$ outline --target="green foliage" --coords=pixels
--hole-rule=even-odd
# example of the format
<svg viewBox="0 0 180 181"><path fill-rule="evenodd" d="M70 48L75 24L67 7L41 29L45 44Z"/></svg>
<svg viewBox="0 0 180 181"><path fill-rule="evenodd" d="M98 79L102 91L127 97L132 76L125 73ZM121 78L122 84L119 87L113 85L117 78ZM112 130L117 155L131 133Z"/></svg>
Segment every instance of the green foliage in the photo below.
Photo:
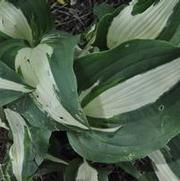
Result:
<svg viewBox="0 0 180 181"><path fill-rule="evenodd" d="M179 170L180 116L179 112L180 102L180 50L179 46L180 1L134 0L129 5L113 8L106 4L97 5L94 11L98 19L88 33L82 36L88 37L84 47L77 47L81 37L55 31L49 9L49 3L45 0L29 0L25 2L21 0L1 0L0 5L0 103L3 114L0 115L0 125L9 131L9 136L12 141L8 148L7 154L3 164L0 168L0 179L22 181L37 180L52 173L57 173L59 178L66 181L108 181L108 175L113 171L113 167L121 168L140 181L154 180L165 181L162 179L176 181L180 180ZM147 156L152 160L151 166L152 170L142 173L133 164L136 159L140 159ZM167 174L162 173L164 168ZM56 136L57 131L61 136ZM106 167L101 167L102 162Z"/></svg>
<svg viewBox="0 0 180 181"><path fill-rule="evenodd" d="M138 14L143 12L152 5L156 5L156 3L157 3L161 0L139 0L134 6L132 13L134 15Z"/></svg>

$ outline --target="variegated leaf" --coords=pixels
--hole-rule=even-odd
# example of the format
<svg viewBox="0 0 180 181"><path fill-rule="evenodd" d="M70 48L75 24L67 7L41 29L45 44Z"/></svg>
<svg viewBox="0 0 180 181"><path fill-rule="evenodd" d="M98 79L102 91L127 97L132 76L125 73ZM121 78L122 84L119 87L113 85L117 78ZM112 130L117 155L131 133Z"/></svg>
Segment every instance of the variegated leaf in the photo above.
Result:
<svg viewBox="0 0 180 181"><path fill-rule="evenodd" d="M1 42L0 43L0 60L10 67L11 69L15 70L15 58L17 54L18 51L23 48L27 46L26 45L23 40L7 39Z"/></svg>
<svg viewBox="0 0 180 181"><path fill-rule="evenodd" d="M9 128L7 124L5 114L3 108L4 107L0 107L0 128L5 128L3 129L9 130Z"/></svg>
<svg viewBox="0 0 180 181"><path fill-rule="evenodd" d="M19 98L25 94L28 93L32 92L32 89L24 84L16 73L12 70L6 65L2 62L0 62L0 106L6 105L7 104Z"/></svg>
<svg viewBox="0 0 180 181"><path fill-rule="evenodd" d="M89 160L108 163L120 161L128 161L142 157L153 151L163 147L169 140L180 132L179 114L177 109L180 103L179 95L180 69L180 56L179 49L166 42L154 40L135 40L123 44L114 49L85 56L76 61L75 67L78 79L79 87L79 92L84 91L82 103L90 124L92 126L104 128L120 125L123 126L114 133L99 133L94 130L84 133L68 133L69 140L72 146L80 155ZM95 146L96 149L92 151Z"/></svg>
<svg viewBox="0 0 180 181"><path fill-rule="evenodd" d="M105 169L100 169L102 168L97 169L91 166L86 160L82 161L81 159L73 159L66 168L65 170L65 174L64 179L66 181L107 181L108 179L109 170Z"/></svg>
<svg viewBox="0 0 180 181"><path fill-rule="evenodd" d="M165 148L154 152L149 155L149 156L152 161L154 166L154 170L159 180L160 181L170 181L168 180L179 181L180 179L180 172L179 174L180 166L180 146L179 148L180 140L180 135L178 135L169 142Z"/></svg>
<svg viewBox="0 0 180 181"><path fill-rule="evenodd" d="M9 109L5 109L5 112L6 116L12 135L13 140L13 144L10 149L9 152L10 159L13 173L17 180L18 181L22 181L26 180L31 179L37 170L38 166L42 163L43 159L45 159L48 149L50 134L51 136L51 130L49 129L44 129L43 125L41 130L38 128L27 125L23 117L19 113L12 110L8 108ZM31 118L32 121L37 121L38 116L34 114Z"/></svg>
<svg viewBox="0 0 180 181"><path fill-rule="evenodd" d="M132 14L135 15L143 12L148 8L153 5L154 5L160 1L161 0L136 0L134 4L135 4L133 8Z"/></svg>
<svg viewBox="0 0 180 181"><path fill-rule="evenodd" d="M13 38L27 40L30 46L35 46L41 39L44 34L52 28L51 17L49 13L48 4L49 3L45 0L27 0L26 2L19 0L15 1L11 0L1 0L0 5L0 31L9 36Z"/></svg>
<svg viewBox="0 0 180 181"><path fill-rule="evenodd" d="M87 104L84 108L85 112L89 117L102 118L107 118L105 119L111 118L120 114L124 114L133 111L135 111L140 108L154 103L162 96L171 90L180 80L180 57L169 62L159 66L146 72L138 74L106 90L100 94ZM162 109L164 109L165 105L162 105Z"/></svg>
<svg viewBox="0 0 180 181"><path fill-rule="evenodd" d="M154 166L155 172L159 180L160 181L170 181L168 180L178 181L180 180L170 168L163 155L161 152L162 151L156 151L152 153L151 153L149 157L150 157L154 164Z"/></svg>
<svg viewBox="0 0 180 181"><path fill-rule="evenodd" d="M24 39L27 40L31 45L33 41L33 37L32 30L28 22L21 9L20 9L16 7L11 3L5 0L1 0L0 5L0 31L9 36L13 38L22 39Z"/></svg>
<svg viewBox="0 0 180 181"><path fill-rule="evenodd" d="M33 99L40 109L47 114L56 121L64 125L75 126L84 129L89 129L86 125L86 117L84 116L78 101L76 81L73 70L73 60L74 48L77 41L77 37L68 37L63 38L57 37L56 41L53 36L49 39L43 39L39 45L34 48L24 48L19 50L16 57L15 64L16 70L21 72L26 83L30 85L36 89L32 94Z"/></svg>
<svg viewBox="0 0 180 181"><path fill-rule="evenodd" d="M180 42L179 36L180 28L179 24L180 10L180 4L179 0L167 1L169 0L149 0L145 1L143 0L137 1L139 0L132 0L129 6L123 5L115 9L114 12L105 14L100 20L97 25L96 39L93 45L98 47L102 50L115 47L124 42L135 39L155 39L166 40L171 42L179 46Z"/></svg>
<svg viewBox="0 0 180 181"><path fill-rule="evenodd" d="M12 163L13 174L14 174L17 180L18 181L22 181L23 164L24 160L24 154L25 156L24 149L25 129L26 123L25 123L23 118L17 113L9 109L6 109L5 112L10 128L12 132L13 140L13 144L10 149L9 153Z"/></svg>
<svg viewBox="0 0 180 181"><path fill-rule="evenodd" d="M154 5L151 5L150 7L140 14L133 15L132 13L134 5L136 4L137 0L133 0L130 4L130 5L123 9L119 14L119 15L114 18L109 28L109 30L107 36L107 46L110 48L116 47L118 45L129 40L136 39L156 39L166 27L167 23L169 23L169 20L173 14L174 10L177 5L179 6L179 0L175 0L171 1L167 0L162 0ZM176 17L180 15L176 13Z"/></svg>
<svg viewBox="0 0 180 181"><path fill-rule="evenodd" d="M87 163L87 161L84 161L84 163L82 163L78 169L77 175L75 180L78 181L98 181L98 172Z"/></svg>

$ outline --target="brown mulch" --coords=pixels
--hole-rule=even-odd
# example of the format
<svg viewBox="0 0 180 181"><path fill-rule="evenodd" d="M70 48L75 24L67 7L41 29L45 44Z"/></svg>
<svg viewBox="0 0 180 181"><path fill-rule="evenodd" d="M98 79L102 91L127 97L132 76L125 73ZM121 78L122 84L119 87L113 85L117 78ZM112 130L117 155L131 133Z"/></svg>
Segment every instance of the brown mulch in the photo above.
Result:
<svg viewBox="0 0 180 181"><path fill-rule="evenodd" d="M54 0L52 1L51 2L51 11L54 17L56 26L57 29L60 30L73 33L73 34L82 32L93 22L94 18L92 12L91 3L90 5L89 1L85 1L76 5L72 6L69 4L67 4L60 6L59 3Z"/></svg>
<svg viewBox="0 0 180 181"><path fill-rule="evenodd" d="M8 133L5 129L1 128L0 129L0 165L3 161L3 159L5 155L6 151L6 147L8 139Z"/></svg>
<svg viewBox="0 0 180 181"><path fill-rule="evenodd" d="M126 4L131 1L129 0L106 0L108 1L102 0L77 0L77 3L73 5L72 5L69 3L63 4L65 5L61 5L55 0L49 0L49 2L51 6L51 11L53 16L55 20L56 28L59 30L72 33L75 34L80 33L86 30L89 25L93 22L95 18L93 14L93 6L96 4L103 3L101 2L106 2L113 6L117 6L122 4Z"/></svg>

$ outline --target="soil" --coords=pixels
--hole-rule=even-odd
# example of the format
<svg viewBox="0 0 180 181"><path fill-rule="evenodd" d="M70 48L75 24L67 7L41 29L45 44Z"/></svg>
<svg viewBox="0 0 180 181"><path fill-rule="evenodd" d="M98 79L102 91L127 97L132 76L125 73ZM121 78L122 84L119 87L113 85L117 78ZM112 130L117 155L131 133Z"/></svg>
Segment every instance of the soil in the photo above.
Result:
<svg viewBox="0 0 180 181"><path fill-rule="evenodd" d="M129 0L83 0L76 0L76 2L73 6L69 3L63 4L65 5L61 5L55 0L49 0L51 7L51 11L53 16L55 20L56 28L59 30L69 32L75 34L80 33L86 30L89 25L93 22L95 18L93 14L93 6L96 4L103 3L101 2L106 2L113 6L118 6L122 4L126 4L131 1Z"/></svg>
<svg viewBox="0 0 180 181"><path fill-rule="evenodd" d="M1 128L0 129L0 165L3 161L3 159L5 155L6 151L6 147L8 139L8 133L5 129Z"/></svg>

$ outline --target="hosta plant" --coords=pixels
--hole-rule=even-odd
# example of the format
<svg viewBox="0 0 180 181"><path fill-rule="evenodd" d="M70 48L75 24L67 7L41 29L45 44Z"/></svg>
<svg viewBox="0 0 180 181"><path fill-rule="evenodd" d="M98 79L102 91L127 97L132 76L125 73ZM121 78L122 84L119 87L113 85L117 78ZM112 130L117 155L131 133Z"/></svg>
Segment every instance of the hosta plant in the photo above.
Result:
<svg viewBox="0 0 180 181"><path fill-rule="evenodd" d="M2 180L15 180L19 181L36 180L49 170L55 170L61 172L61 180L91 181L108 180L111 169L97 167L96 163L115 165L121 168L139 180L180 180L178 169L180 168L178 155L179 149L180 116L179 112L180 102L180 56L179 39L180 4L179 0L168 1L164 0L133 1L128 5L109 10L100 16L98 21L91 32L92 36L86 47L79 48L80 35L75 36L56 31L51 17L47 0L1 0L0 5L0 104L2 110L0 125L9 131L9 137L13 142L7 146L8 150L0 171ZM152 172L140 174L133 166L134 160L139 159L148 156L152 161ZM67 144L74 153L71 159L64 159L57 156L58 150L54 149L57 142L63 142L64 137L68 138ZM57 141L49 139L54 131L63 132L63 136ZM93 52L88 47L98 50ZM56 155L51 154L56 151Z"/></svg>

